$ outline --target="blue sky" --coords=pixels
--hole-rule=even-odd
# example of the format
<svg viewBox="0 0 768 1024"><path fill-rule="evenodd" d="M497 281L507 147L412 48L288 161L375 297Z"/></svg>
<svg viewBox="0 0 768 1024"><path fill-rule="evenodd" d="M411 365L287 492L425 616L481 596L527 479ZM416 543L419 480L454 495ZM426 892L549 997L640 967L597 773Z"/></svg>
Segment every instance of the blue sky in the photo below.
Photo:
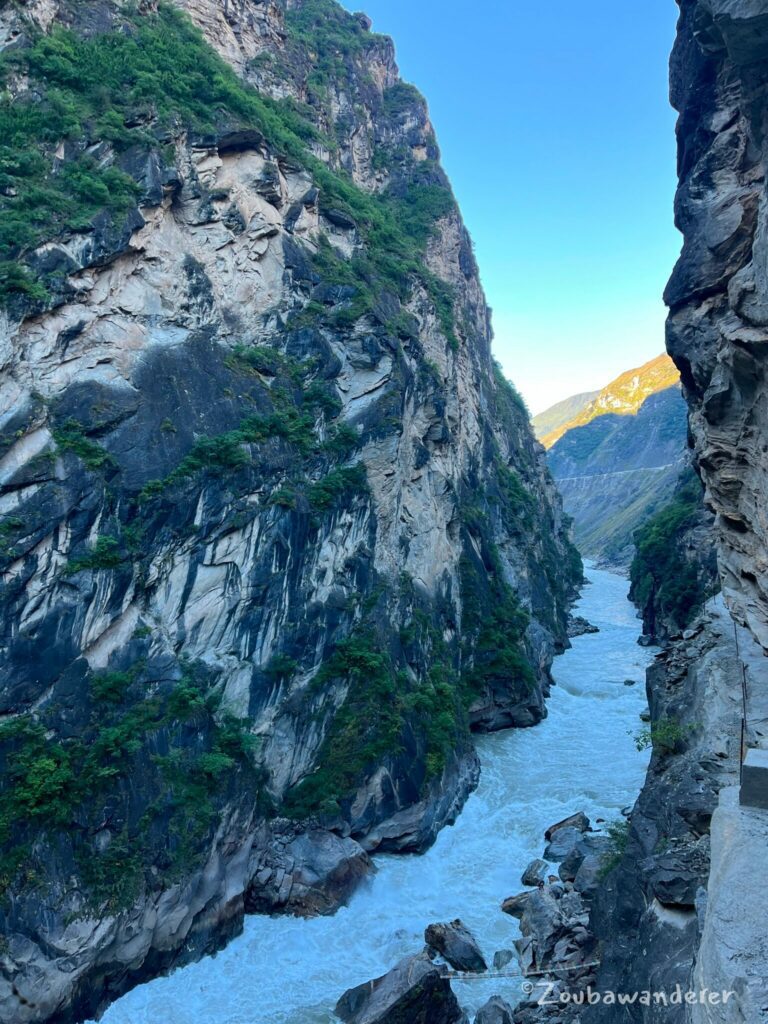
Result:
<svg viewBox="0 0 768 1024"><path fill-rule="evenodd" d="M662 290L681 246L671 218L675 176L674 114L668 103L667 65L677 14L675 0L592 0L587 4L564 0L531 3L526 0L476 0L471 5L450 0L362 0L347 7L366 10L378 31L394 36L402 77L417 84L427 98L446 167L474 242L488 300L494 311L495 353L535 413L572 393L599 388L622 371L655 356L664 349Z"/></svg>

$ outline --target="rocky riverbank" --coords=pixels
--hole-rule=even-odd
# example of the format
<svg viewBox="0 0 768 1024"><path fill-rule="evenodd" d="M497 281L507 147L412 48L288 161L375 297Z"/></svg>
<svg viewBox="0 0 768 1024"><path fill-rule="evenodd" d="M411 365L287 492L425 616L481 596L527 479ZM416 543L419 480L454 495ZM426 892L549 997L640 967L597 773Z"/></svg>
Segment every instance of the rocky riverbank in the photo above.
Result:
<svg viewBox="0 0 768 1024"><path fill-rule="evenodd" d="M438 1024L458 1024L469 1020L461 1009L450 983L452 976L483 975L491 962L498 974L515 958L531 995L514 1008L500 996L494 996L475 1014L475 1024L538 1024L548 1021L576 1019L581 995L596 983L599 952L597 939L590 929L590 907L617 852L616 827L607 831L593 830L588 817L580 812L552 825L544 834L545 847L541 859L533 861L523 872L522 883L535 886L505 900L500 909L520 922L521 937L515 941L515 951L502 949L486 954L461 920L426 927L424 948L401 961L385 975L345 992L334 1011L347 1024L408 1024L415 1020ZM557 864L557 875L550 874ZM568 1001L565 1011L561 999Z"/></svg>
<svg viewBox="0 0 768 1024"><path fill-rule="evenodd" d="M721 598L715 598L684 636L670 642L647 671L647 692L651 711L647 727L638 733L637 743L650 746L653 754L642 792L624 822L591 822L579 812L546 830L541 857L524 868L522 882L533 887L505 899L501 910L519 920L521 936L512 951L481 951L496 970L503 970L513 955L531 986L530 996L513 1007L498 1000L493 1013L516 1024L541 1024L548 1021L615 1021L615 1001L610 995L594 1005L583 1005L588 993L629 993L689 991L702 974L695 974L706 911L710 866L710 825L720 794L739 779L742 662L737 653L732 621ZM412 961L421 965L414 976L401 963L393 974L372 984L378 999L361 1015L342 1019L390 1024L399 1021L399 1000L412 998L428 1009L435 1024L461 1019L448 995L450 959L437 961L428 946ZM656 1003L639 999L623 1010L631 1021L682 1024L687 1019L685 1002ZM434 990L420 982L427 973L441 981ZM494 1020L491 1007L475 1020ZM419 978L410 988L408 978Z"/></svg>

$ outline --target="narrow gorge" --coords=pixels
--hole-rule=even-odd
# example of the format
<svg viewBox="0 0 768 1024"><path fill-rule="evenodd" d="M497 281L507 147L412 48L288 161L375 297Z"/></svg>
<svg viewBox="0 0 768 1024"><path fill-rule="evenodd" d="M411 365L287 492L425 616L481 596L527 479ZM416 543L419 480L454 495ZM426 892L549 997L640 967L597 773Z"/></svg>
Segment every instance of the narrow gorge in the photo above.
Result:
<svg viewBox="0 0 768 1024"><path fill-rule="evenodd" d="M10 0L0 5L0 1014L2 1024L334 1024L766 1024L768 875L768 567L767 228L768 0L682 0L671 71L680 176L674 215L684 246L667 288L667 354L533 418L493 355L491 317L470 237L444 168L425 98L399 76L393 40L331 0ZM730 1004L584 1001L585 992L673 991L729 989Z"/></svg>

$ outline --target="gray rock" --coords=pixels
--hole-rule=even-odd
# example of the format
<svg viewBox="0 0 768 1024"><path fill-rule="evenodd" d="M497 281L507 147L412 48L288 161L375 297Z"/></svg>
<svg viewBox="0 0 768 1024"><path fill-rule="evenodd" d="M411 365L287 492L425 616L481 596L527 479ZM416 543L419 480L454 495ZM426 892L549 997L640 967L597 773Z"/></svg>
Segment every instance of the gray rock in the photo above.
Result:
<svg viewBox="0 0 768 1024"><path fill-rule="evenodd" d="M599 633L599 628L589 622L584 618L580 616L570 616L568 622L567 630L569 638L575 638L583 635Z"/></svg>
<svg viewBox="0 0 768 1024"><path fill-rule="evenodd" d="M518 919L522 917L529 898L533 893L530 891L515 895L504 900L501 907L502 911Z"/></svg>
<svg viewBox="0 0 768 1024"><path fill-rule="evenodd" d="M584 859L578 870L573 883L575 890L587 899L591 899L595 894L601 882L606 869L607 858L604 854L590 853Z"/></svg>
<svg viewBox="0 0 768 1024"><path fill-rule="evenodd" d="M589 830L590 826L590 819L582 812L577 812L550 826L545 832L545 840L550 841L557 832L565 828L574 828L581 832L585 832Z"/></svg>
<svg viewBox="0 0 768 1024"><path fill-rule="evenodd" d="M387 974L349 990L340 998L335 1008L336 1015L346 1024L439 1024L462 1024L466 1019L452 991L448 979L442 977L440 971L424 954L403 959Z"/></svg>
<svg viewBox="0 0 768 1024"><path fill-rule="evenodd" d="M546 881L549 869L546 861L539 859L534 859L526 868L521 878L521 883L526 886L537 886L540 881Z"/></svg>
<svg viewBox="0 0 768 1024"><path fill-rule="evenodd" d="M566 920L560 906L560 902L549 890L537 890L531 893L521 920L521 931L524 937L530 939L537 954L537 963L541 963L552 954L556 942L561 936Z"/></svg>
<svg viewBox="0 0 768 1024"><path fill-rule="evenodd" d="M543 855L546 860L553 863L557 863L563 861L575 848L580 841L582 836L582 832L576 828L567 827L558 830L546 847Z"/></svg>
<svg viewBox="0 0 768 1024"><path fill-rule="evenodd" d="M447 923L430 924L425 931L425 941L430 948L436 950L456 971L483 972L487 970L487 964L476 940L460 919Z"/></svg>
<svg viewBox="0 0 768 1024"><path fill-rule="evenodd" d="M475 1018L474 1024L513 1024L514 1017L512 1009L508 1003L499 996L493 996L478 1012Z"/></svg>
<svg viewBox="0 0 768 1024"><path fill-rule="evenodd" d="M500 971L504 969L514 958L515 955L513 950L505 949L495 951L493 959L493 965L495 970Z"/></svg>
<svg viewBox="0 0 768 1024"><path fill-rule="evenodd" d="M587 835L580 839L560 864L558 872L561 880L574 882L581 867L585 860L591 857L601 862L610 850L611 842L607 836L601 835Z"/></svg>

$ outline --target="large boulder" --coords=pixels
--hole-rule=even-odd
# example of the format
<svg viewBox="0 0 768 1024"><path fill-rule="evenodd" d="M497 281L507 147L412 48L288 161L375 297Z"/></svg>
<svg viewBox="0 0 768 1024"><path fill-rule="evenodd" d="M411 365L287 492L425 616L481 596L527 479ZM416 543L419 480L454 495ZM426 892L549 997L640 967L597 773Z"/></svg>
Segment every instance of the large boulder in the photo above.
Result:
<svg viewBox="0 0 768 1024"><path fill-rule="evenodd" d="M364 876L374 871L374 865L368 855L354 839L341 837L319 828L296 836L277 835L274 842L275 862L264 866L257 876L256 882L246 894L246 907L249 912L273 912L279 908L300 916L310 917L333 912L350 898Z"/></svg>
<svg viewBox="0 0 768 1024"><path fill-rule="evenodd" d="M583 833L590 829L590 819L582 812L577 812L559 821L548 828L545 832L545 839L549 842L558 831L567 828L574 828Z"/></svg>
<svg viewBox="0 0 768 1024"><path fill-rule="evenodd" d="M513 1024L514 1017L512 1009L508 1003L499 996L493 996L478 1012L475 1018L474 1024Z"/></svg>
<svg viewBox="0 0 768 1024"><path fill-rule="evenodd" d="M563 861L576 847L582 837L582 833L579 829L572 827L564 827L555 832L545 849L543 855L546 860L553 863Z"/></svg>
<svg viewBox="0 0 768 1024"><path fill-rule="evenodd" d="M447 923L430 924L425 931L425 940L428 946L440 954L456 971L483 972L487 970L487 964L476 940L460 919Z"/></svg>
<svg viewBox="0 0 768 1024"><path fill-rule="evenodd" d="M443 977L439 969L423 953L402 960L387 974L349 990L340 998L335 1008L336 1015L346 1024L466 1024L466 1018L457 1001L447 978Z"/></svg>
<svg viewBox="0 0 768 1024"><path fill-rule="evenodd" d="M592 634L600 632L599 628L581 616L569 616L567 627L567 634L569 638L576 638L586 634Z"/></svg>
<svg viewBox="0 0 768 1024"><path fill-rule="evenodd" d="M514 950L504 949L494 952L493 963L494 969L497 971L501 971L514 959L515 955Z"/></svg>
<svg viewBox="0 0 768 1024"><path fill-rule="evenodd" d="M535 859L528 864L521 878L521 883L526 886L536 886L542 881L546 881L549 872L549 868L546 861L539 859Z"/></svg>
<svg viewBox="0 0 768 1024"><path fill-rule="evenodd" d="M504 900L501 907L502 911L518 919L521 919L525 910L528 900L532 894L529 890L510 897Z"/></svg>
<svg viewBox="0 0 768 1024"><path fill-rule="evenodd" d="M586 835L581 838L561 862L558 871L560 878L564 881L574 882L583 864L588 860L598 868L609 858L612 845L609 837L605 835Z"/></svg>

